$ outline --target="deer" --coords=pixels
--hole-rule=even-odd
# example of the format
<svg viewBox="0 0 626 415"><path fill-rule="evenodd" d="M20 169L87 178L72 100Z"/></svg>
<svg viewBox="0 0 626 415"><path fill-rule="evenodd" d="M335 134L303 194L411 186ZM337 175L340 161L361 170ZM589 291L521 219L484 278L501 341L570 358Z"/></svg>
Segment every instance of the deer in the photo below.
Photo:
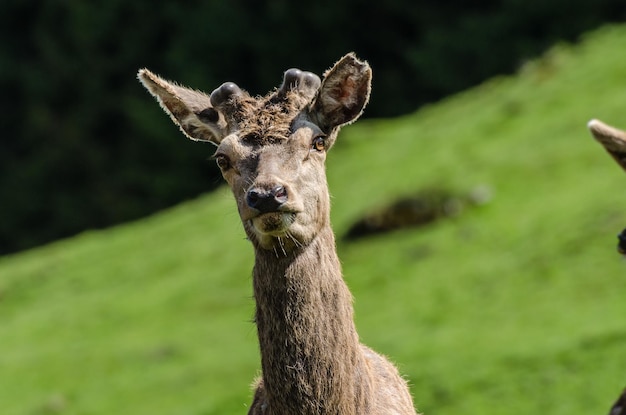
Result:
<svg viewBox="0 0 626 415"><path fill-rule="evenodd" d="M325 170L326 155L336 141L339 129L360 117L370 98L372 71L370 65L349 52L320 77L313 73L293 68L285 71L281 86L264 96L254 97L232 82L226 82L208 94L166 80L146 69L139 70L138 78L188 139L212 143L217 147L213 156L234 196L244 231L254 250L252 283L262 374L256 381L248 415L349 415L397 415L416 414L407 382L389 360L361 343L354 322L352 296L343 278L330 219L330 199Z"/></svg>
<svg viewBox="0 0 626 415"><path fill-rule="evenodd" d="M626 132L596 119L591 119L587 125L592 135L604 148L608 153L618 164L622 169L626 170ZM618 398L609 411L609 415L626 415L626 388ZM618 244L617 249L620 254L626 255L626 228L618 236Z"/></svg>

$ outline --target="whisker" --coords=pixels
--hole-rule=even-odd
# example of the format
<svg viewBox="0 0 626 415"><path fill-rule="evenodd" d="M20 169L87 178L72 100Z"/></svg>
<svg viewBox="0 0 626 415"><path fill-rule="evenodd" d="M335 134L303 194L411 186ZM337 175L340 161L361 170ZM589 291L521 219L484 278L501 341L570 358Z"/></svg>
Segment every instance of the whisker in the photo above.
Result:
<svg viewBox="0 0 626 415"><path fill-rule="evenodd" d="M287 257L287 253L286 253L282 238L280 237L278 237L278 239L279 245L282 251L284 256Z"/></svg>
<svg viewBox="0 0 626 415"><path fill-rule="evenodd" d="M291 232L287 232L286 235L289 239L291 239L296 247L300 248L304 245L302 243L295 238Z"/></svg>
<svg viewBox="0 0 626 415"><path fill-rule="evenodd" d="M254 184L254 178L250 177L249 177L247 178L246 179L246 187L249 188Z"/></svg>

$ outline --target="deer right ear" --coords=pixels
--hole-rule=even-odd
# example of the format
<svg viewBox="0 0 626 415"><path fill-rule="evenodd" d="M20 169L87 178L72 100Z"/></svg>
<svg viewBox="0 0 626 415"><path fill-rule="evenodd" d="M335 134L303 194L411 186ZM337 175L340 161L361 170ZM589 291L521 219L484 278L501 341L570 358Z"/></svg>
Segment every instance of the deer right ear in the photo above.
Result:
<svg viewBox="0 0 626 415"><path fill-rule="evenodd" d="M320 127L328 131L340 126L353 122L360 116L369 99L371 88L372 71L368 63L357 59L354 53L349 53L337 62L331 69L326 72L313 108L320 120Z"/></svg>
<svg viewBox="0 0 626 415"><path fill-rule="evenodd" d="M163 79L146 69L141 69L138 73L138 79L157 100L163 109L188 138L199 141L209 141L217 146L227 134L227 124L223 116L213 107L209 96L201 92L183 87Z"/></svg>
<svg viewBox="0 0 626 415"><path fill-rule="evenodd" d="M594 119L587 123L587 126L594 137L625 171L626 169L626 132L623 131L608 125L598 120Z"/></svg>

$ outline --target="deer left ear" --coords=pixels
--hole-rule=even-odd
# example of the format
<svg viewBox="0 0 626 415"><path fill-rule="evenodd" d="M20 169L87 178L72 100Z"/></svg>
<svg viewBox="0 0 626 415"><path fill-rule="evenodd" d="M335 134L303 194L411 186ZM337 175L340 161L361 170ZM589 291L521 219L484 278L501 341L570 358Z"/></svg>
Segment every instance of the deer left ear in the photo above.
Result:
<svg viewBox="0 0 626 415"><path fill-rule="evenodd" d="M355 121L361 114L369 99L371 88L372 71L368 63L357 59L354 53L349 53L342 58L329 70L325 74L317 97L313 105L313 110L317 115L322 128L329 132L335 128Z"/></svg>
<svg viewBox="0 0 626 415"><path fill-rule="evenodd" d="M208 141L218 146L227 132L227 125L223 116L213 107L210 96L198 91L187 88L163 79L146 69L141 69L138 73L138 79L157 100L165 112L170 115L173 122L179 126L184 135L193 140L202 141Z"/></svg>

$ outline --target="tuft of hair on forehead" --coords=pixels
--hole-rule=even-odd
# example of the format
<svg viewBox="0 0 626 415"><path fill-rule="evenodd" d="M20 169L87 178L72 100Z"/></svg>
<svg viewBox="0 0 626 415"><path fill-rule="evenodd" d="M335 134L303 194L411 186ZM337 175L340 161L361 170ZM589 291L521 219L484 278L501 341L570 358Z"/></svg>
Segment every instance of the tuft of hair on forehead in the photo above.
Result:
<svg viewBox="0 0 626 415"><path fill-rule="evenodd" d="M304 110L310 106L312 98L305 97L295 89L286 93L280 94L274 91L264 97L260 97L243 99L237 103L237 109L232 115L233 120L237 125L238 134L245 139L261 143L286 141L290 134L293 120Z"/></svg>

